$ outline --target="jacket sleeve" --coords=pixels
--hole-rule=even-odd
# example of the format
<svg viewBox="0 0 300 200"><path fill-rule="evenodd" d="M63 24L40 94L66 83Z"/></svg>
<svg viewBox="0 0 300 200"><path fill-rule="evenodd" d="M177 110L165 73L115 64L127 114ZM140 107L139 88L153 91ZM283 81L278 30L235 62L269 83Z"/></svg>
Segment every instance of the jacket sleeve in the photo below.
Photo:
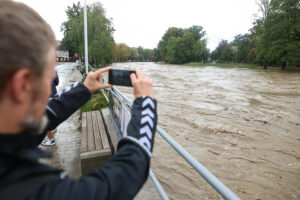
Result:
<svg viewBox="0 0 300 200"><path fill-rule="evenodd" d="M116 154L101 168L88 175L76 180L69 178L57 181L53 181L43 186L28 199L32 199L75 200L123 200L129 200L133 199L148 177L150 159L146 152L134 143L128 142L122 146Z"/></svg>
<svg viewBox="0 0 300 200"><path fill-rule="evenodd" d="M90 91L81 83L77 82L72 85L67 87L62 91L57 93L56 95L49 99L48 105L47 106L46 111L49 121L46 129L48 130L52 130L58 126L58 125L64 121L75 112L90 99L91 95Z"/></svg>
<svg viewBox="0 0 300 200"><path fill-rule="evenodd" d="M135 136L140 134L140 127L143 127L142 119L146 112L144 110L148 108L145 102L145 98L135 100L132 110L133 115L129 126L128 131L131 131L130 136L136 139L122 139L119 144L117 153L101 168L77 180L75 180L68 178L58 181L50 183L44 186L35 195L32 199L42 199L46 198L53 199L65 199L63 200L72 199L77 200L81 199L92 200L101 199L105 200L126 199L133 199L134 197L141 188L147 179L149 171L151 154L149 149L142 144ZM157 121L156 110L155 106L152 116L155 127ZM154 140L154 132L153 134L152 141ZM137 127L135 128L129 128L131 127Z"/></svg>

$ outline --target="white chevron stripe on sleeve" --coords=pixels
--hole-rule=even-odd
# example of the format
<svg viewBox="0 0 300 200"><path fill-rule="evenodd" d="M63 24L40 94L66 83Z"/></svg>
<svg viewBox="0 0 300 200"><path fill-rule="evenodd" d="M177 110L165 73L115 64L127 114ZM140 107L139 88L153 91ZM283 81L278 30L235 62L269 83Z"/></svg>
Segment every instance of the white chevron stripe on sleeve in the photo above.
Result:
<svg viewBox="0 0 300 200"><path fill-rule="evenodd" d="M72 88L72 86L67 86L63 91L63 92L67 92L71 90Z"/></svg>
<svg viewBox="0 0 300 200"><path fill-rule="evenodd" d="M154 118L154 115L152 111L148 108L146 109L143 111L142 110L142 115L148 115L152 118Z"/></svg>
<svg viewBox="0 0 300 200"><path fill-rule="evenodd" d="M145 100L144 101L142 105L144 107L148 105L149 103L150 105L154 110L155 107L154 102L149 98L148 98Z"/></svg>
<svg viewBox="0 0 300 200"><path fill-rule="evenodd" d="M47 105L46 109L50 111L53 115L57 117L57 114L54 112L56 111L54 111Z"/></svg>
<svg viewBox="0 0 300 200"><path fill-rule="evenodd" d="M151 138L152 140L152 132L148 125L146 125L140 129L140 133L141 135L145 133L146 133L150 140Z"/></svg>
<svg viewBox="0 0 300 200"><path fill-rule="evenodd" d="M149 140L146 136L144 136L140 138L139 141L146 146L149 151L151 150L151 144Z"/></svg>
<svg viewBox="0 0 300 200"><path fill-rule="evenodd" d="M152 129L153 127L153 123L152 119L148 116L144 116L141 120L141 124L143 124L147 122L148 122Z"/></svg>
<svg viewBox="0 0 300 200"><path fill-rule="evenodd" d="M78 86L79 84L79 82L75 82L73 85L74 88Z"/></svg>

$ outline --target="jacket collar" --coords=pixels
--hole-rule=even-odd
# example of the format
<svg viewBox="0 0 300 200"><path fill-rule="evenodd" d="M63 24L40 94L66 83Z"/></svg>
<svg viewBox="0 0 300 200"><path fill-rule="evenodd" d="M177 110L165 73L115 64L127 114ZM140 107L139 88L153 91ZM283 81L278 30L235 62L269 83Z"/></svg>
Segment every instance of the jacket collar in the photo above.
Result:
<svg viewBox="0 0 300 200"><path fill-rule="evenodd" d="M45 133L43 134L36 134L30 133L26 131L18 134L0 134L0 154L5 154L7 155L25 159L34 160L41 158L50 157L52 157L50 153L39 148L38 147L45 135Z"/></svg>

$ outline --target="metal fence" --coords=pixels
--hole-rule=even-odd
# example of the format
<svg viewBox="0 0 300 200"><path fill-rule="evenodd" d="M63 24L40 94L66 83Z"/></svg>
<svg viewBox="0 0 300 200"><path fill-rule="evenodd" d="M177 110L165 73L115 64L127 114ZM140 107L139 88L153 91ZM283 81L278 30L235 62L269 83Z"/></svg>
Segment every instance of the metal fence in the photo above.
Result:
<svg viewBox="0 0 300 200"><path fill-rule="evenodd" d="M207 169L199 162L187 151L169 135L159 126L157 124L157 131L165 140L167 142L200 174L216 191L226 199L231 200L239 200L240 198L235 194L226 186L219 180ZM110 115L115 129L118 135L117 135L119 139L126 136L126 128L129 120L124 113L128 114L128 112L130 116L130 110L132 106L132 102L123 94L116 88L112 88L108 90L109 92L109 97L105 94L104 90L101 90L104 96L109 104ZM150 176L161 196L165 200L169 199L166 193L155 176L155 175L150 168ZM107 81L103 79L103 82L107 82ZM93 72L94 68L91 67Z"/></svg>
<svg viewBox="0 0 300 200"><path fill-rule="evenodd" d="M208 170L199 162L188 152L178 143L159 126L157 124L157 132L182 156L201 176L220 194L226 199L236 200L240 198L236 195L227 187L220 181ZM110 115L111 113L113 123L119 135L118 137L122 137L125 136L123 132L126 128L129 121L125 119L123 115L119 115L119 120L116 120L117 116L113 117L117 113L114 104L114 99L115 97L121 106L122 110L126 109L130 109L132 105L131 101L116 88L110 88L109 91L109 98L103 91L104 97L108 100L110 107ZM159 182L156 178L151 169L150 171L150 176L158 190L160 194L163 199L169 199L166 193L163 189Z"/></svg>

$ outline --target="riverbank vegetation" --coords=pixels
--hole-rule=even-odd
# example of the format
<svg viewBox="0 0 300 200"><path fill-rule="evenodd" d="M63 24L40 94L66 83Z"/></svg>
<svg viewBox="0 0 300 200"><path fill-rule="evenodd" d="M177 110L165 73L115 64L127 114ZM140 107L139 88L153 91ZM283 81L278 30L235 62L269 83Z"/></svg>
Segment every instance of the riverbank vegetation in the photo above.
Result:
<svg viewBox="0 0 300 200"><path fill-rule="evenodd" d="M90 63L94 65L98 65L105 66L113 62L113 48L112 43L114 42L112 35L114 30L112 24L110 20L106 18L104 9L100 3L94 3L87 6L88 25L87 27L88 35L88 55ZM61 43L63 47L70 51L70 56L72 56L77 52L80 56L84 55L84 27L83 8L79 2L76 4L73 3L72 7L68 6L66 12L67 16L67 20L62 24L61 29L64 33L64 37Z"/></svg>
<svg viewBox="0 0 300 200"><path fill-rule="evenodd" d="M204 31L202 26L192 26L192 27L185 29L174 27L169 28L163 36L158 45L156 49L154 49L154 57L155 61L163 61L167 63L176 64L181 64L190 62L195 61L193 62L207 61L209 57L209 51L207 47L207 42L205 38L206 32Z"/></svg>
<svg viewBox="0 0 300 200"><path fill-rule="evenodd" d="M256 64L238 63L230 63L232 62L224 63L208 63L196 62L193 62L189 63L183 64L183 66L189 66L206 67L211 67L228 68L239 68L256 69L262 69L262 66ZM291 72L300 72L300 67L293 66L289 66L288 68L287 66L287 70ZM277 66L269 66L268 69L271 70L281 70L281 68Z"/></svg>
<svg viewBox="0 0 300 200"><path fill-rule="evenodd" d="M186 66L199 66L204 67L213 66L223 68L246 68L257 69L261 69L261 67L255 64L251 64L237 63L206 63L196 62L193 62L184 64L182 65Z"/></svg>
<svg viewBox="0 0 300 200"><path fill-rule="evenodd" d="M258 64L266 68L269 66L279 66L284 69L288 66L300 66L300 5L298 0L260 0L259 5L261 9L262 16L254 21L253 26L249 31L249 33L242 35L241 34L237 35L233 41L229 43L228 41L224 40L221 41L218 46L211 54L211 59L215 60L222 63L230 62Z"/></svg>
<svg viewBox="0 0 300 200"><path fill-rule="evenodd" d="M155 49L145 49L142 47L130 47L123 43L117 44L114 40L113 36L114 29L111 20L105 16L105 11L100 3L95 3L88 5L87 9L88 23L88 41L89 61L93 66L98 67L105 66L114 62L140 61L161 61L172 64L177 64L194 63L189 65L195 65L195 63L205 63L214 61L223 65L235 63L251 64L252 68L258 65L263 66L265 69L271 66L280 67L284 69L288 66L300 66L300 9L299 0L256 0L261 10L261 17L257 17L248 33L236 35L233 41L222 40L214 51L210 53L207 44L206 33L203 27L195 25L186 29L175 27L170 27L162 37ZM68 19L63 23L61 28L64 33L64 37L62 41L62 46L70 51L70 57L77 53L83 58L84 56L84 38L83 7L78 3L67 8L66 12Z"/></svg>
<svg viewBox="0 0 300 200"><path fill-rule="evenodd" d="M96 67L106 66L114 62L118 62L137 61L141 62L146 61L153 61L153 50L140 47L136 48L130 47L123 43L117 44L112 37L114 30L111 20L106 17L104 9L100 3L94 3L87 6L87 10L88 24L87 28L88 34L88 59L91 64ZM77 54L83 58L84 56L84 35L83 8L79 2L67 7L66 11L67 17L67 21L63 22L61 29L64 34L61 44L64 48L69 50L71 57Z"/></svg>
<svg viewBox="0 0 300 200"><path fill-rule="evenodd" d="M198 62L197 66L201 66L208 61L214 61L221 64L209 64L216 66L222 66L233 65L241 67L247 67L255 68L257 64L266 68L270 66L280 67L284 69L288 66L296 67L300 65L300 5L298 0L259 0L257 2L260 8L262 16L255 20L252 27L247 34L240 34L235 36L233 41L222 40L214 51L209 55L206 46L205 32L201 26L194 26L188 29L174 28L169 28L160 41L154 52L156 61L163 61L167 63L176 64L190 63L189 66L195 66L195 62ZM253 65L234 64L232 63L238 63L251 64Z"/></svg>
<svg viewBox="0 0 300 200"><path fill-rule="evenodd" d="M145 49L142 47L141 46L137 48L132 47L128 47L126 44L122 43L119 44L113 43L114 55L114 61L117 62L129 62L127 61L136 62L150 62L154 61L154 51L151 49Z"/></svg>

